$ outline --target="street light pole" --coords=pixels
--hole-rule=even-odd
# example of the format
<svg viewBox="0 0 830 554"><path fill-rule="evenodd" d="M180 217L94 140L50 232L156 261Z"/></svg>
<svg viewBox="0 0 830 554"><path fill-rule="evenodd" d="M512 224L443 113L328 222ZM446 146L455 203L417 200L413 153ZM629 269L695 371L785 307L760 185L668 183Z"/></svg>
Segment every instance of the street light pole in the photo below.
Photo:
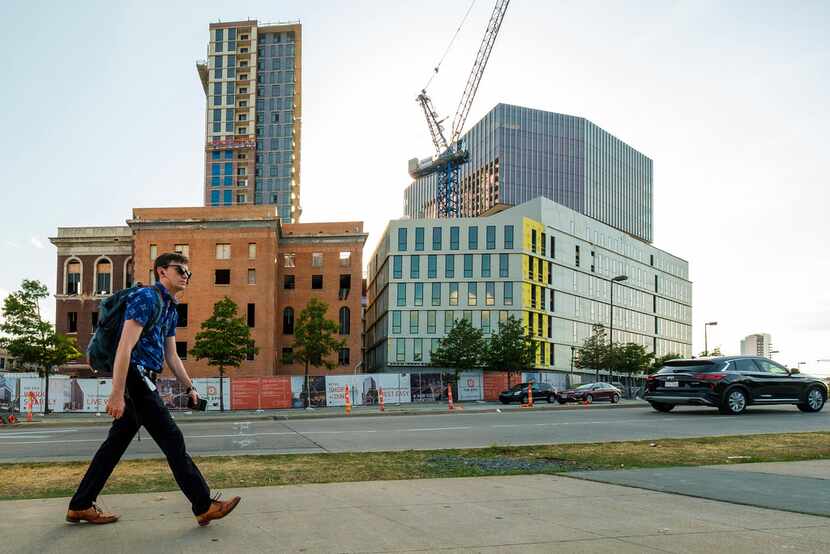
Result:
<svg viewBox="0 0 830 554"><path fill-rule="evenodd" d="M611 351L613 347L613 333L614 311L614 304L613 300L614 294L614 283L626 281L629 278L625 275L619 275L611 278L610 303L610 322L609 345L609 351ZM613 380L612 379L611 369L609 366L609 381Z"/></svg>
<svg viewBox="0 0 830 554"><path fill-rule="evenodd" d="M571 345L571 353L570 374L570 379L568 384L569 388L573 386L573 380L574 360L574 356L576 347L573 345Z"/></svg>
<svg viewBox="0 0 830 554"><path fill-rule="evenodd" d="M716 326L718 323L715 321L711 322L704 323L704 351L706 356L709 356L708 343L708 326Z"/></svg>

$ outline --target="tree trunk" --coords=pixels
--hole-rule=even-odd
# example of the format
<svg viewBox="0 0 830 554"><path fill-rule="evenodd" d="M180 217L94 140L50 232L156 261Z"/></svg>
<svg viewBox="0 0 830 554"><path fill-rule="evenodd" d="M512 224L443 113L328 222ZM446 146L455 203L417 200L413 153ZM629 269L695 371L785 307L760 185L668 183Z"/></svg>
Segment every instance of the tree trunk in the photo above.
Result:
<svg viewBox="0 0 830 554"><path fill-rule="evenodd" d="M224 413L224 405L223 384L223 380L224 370L223 366L220 366L220 411Z"/></svg>
<svg viewBox="0 0 830 554"><path fill-rule="evenodd" d="M43 408L43 413L48 415L50 413L49 406L49 369L45 367L44 371L45 381L45 398Z"/></svg>
<svg viewBox="0 0 830 554"><path fill-rule="evenodd" d="M310 407L310 398L309 375L309 365L307 360L305 363L305 376L304 380L305 388L305 408Z"/></svg>

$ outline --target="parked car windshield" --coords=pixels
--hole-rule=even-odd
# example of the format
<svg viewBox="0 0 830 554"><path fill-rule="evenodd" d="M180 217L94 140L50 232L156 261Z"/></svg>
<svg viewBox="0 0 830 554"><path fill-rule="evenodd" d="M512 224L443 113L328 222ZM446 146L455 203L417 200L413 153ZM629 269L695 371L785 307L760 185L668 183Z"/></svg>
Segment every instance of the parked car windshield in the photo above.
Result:
<svg viewBox="0 0 830 554"><path fill-rule="evenodd" d="M524 383L519 383L521 384L516 384L508 390L515 391L526 388L528 384Z"/></svg>
<svg viewBox="0 0 830 554"><path fill-rule="evenodd" d="M720 371L721 365L717 363L709 361L691 360L686 361L669 361L657 372L663 374L667 373L688 372L715 372Z"/></svg>
<svg viewBox="0 0 830 554"><path fill-rule="evenodd" d="M585 384L580 386L575 390L582 390L591 389L594 384Z"/></svg>

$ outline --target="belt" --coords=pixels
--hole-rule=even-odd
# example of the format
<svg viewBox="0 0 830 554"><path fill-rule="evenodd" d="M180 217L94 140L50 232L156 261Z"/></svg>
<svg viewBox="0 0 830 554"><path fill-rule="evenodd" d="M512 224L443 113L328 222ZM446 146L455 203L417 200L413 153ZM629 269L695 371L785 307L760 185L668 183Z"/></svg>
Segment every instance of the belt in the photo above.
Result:
<svg viewBox="0 0 830 554"><path fill-rule="evenodd" d="M156 371L146 368L139 364L134 365L142 377L146 377L155 384L158 378L158 374Z"/></svg>

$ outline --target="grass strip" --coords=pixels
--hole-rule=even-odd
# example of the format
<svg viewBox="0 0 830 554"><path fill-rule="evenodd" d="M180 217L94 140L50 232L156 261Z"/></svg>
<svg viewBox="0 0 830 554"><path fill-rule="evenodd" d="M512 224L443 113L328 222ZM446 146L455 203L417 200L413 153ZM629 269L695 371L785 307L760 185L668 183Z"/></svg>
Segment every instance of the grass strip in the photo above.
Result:
<svg viewBox="0 0 830 554"><path fill-rule="evenodd" d="M494 446L478 449L355 453L268 455L195 458L212 489L299 484L548 473L552 474L578 470L708 465L713 464L830 459L830 432L812 432L597 443L530 446ZM0 500L44 498L71 496L87 468L88 462L0 464ZM157 492L178 490L165 460L126 460L121 462L107 484L104 494Z"/></svg>

